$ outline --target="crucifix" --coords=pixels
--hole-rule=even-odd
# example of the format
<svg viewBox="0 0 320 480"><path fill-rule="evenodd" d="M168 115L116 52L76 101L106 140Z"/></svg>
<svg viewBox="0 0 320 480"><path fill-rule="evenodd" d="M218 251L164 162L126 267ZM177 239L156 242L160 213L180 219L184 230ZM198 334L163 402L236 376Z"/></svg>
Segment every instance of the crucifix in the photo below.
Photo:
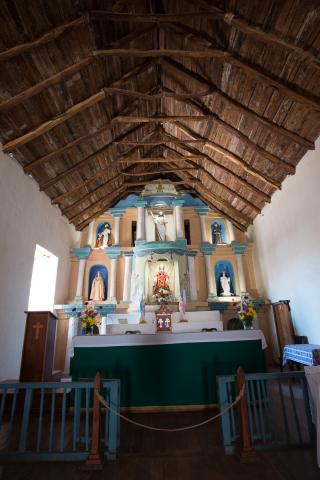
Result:
<svg viewBox="0 0 320 480"><path fill-rule="evenodd" d="M38 321L32 328L36 330L35 336L35 340L38 340L39 339L39 335L40 329L42 329L45 327Z"/></svg>

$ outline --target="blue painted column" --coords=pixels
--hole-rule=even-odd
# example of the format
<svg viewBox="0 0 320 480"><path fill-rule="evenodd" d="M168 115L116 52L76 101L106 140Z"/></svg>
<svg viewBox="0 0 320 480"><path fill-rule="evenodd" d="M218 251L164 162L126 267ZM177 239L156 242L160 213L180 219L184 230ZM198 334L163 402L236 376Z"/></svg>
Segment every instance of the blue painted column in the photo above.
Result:
<svg viewBox="0 0 320 480"><path fill-rule="evenodd" d="M217 296L216 283L215 285L213 270L211 264L211 258L212 254L215 250L216 246L215 244L210 244L206 242L205 242L201 244L200 245L200 251L203 253L205 261L206 271L207 284L208 296L208 301L212 300L213 299Z"/></svg>
<svg viewBox="0 0 320 480"><path fill-rule="evenodd" d="M120 244L120 221L125 212L125 209L119 208L112 208L107 211L113 216L114 220L114 230L113 235L114 239L113 246L119 246Z"/></svg>
<svg viewBox="0 0 320 480"><path fill-rule="evenodd" d="M82 297L83 290L83 286L85 267L87 259L91 252L91 247L89 246L84 246L86 247L78 248L74 248L72 251L79 261L79 265L76 290L76 295L74 301L76 303L82 303L83 301L83 295Z"/></svg>
<svg viewBox="0 0 320 480"><path fill-rule="evenodd" d="M116 304L117 302L116 294L117 278L117 262L118 258L121 254L121 249L116 247L107 247L109 248L105 248L105 252L108 257L109 257L111 261L110 276L109 288L107 304L108 303Z"/></svg>
<svg viewBox="0 0 320 480"><path fill-rule="evenodd" d="M236 241L232 241L231 246L232 250L235 255L237 264L238 275L239 283L240 295L247 293L246 281L245 278L243 266L243 256L245 253L247 249L247 244Z"/></svg>

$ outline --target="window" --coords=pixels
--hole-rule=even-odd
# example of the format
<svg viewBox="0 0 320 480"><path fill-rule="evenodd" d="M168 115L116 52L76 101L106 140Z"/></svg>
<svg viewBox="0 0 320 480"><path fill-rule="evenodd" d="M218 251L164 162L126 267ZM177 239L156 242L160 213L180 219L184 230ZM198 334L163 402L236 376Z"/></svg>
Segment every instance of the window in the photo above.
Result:
<svg viewBox="0 0 320 480"><path fill-rule="evenodd" d="M190 245L191 243L190 226L190 221L188 220L184 220L184 223L185 237L187 241L187 244Z"/></svg>
<svg viewBox="0 0 320 480"><path fill-rule="evenodd" d="M132 245L133 246L135 245L136 237L137 223L136 221L132 221L131 231Z"/></svg>
<svg viewBox="0 0 320 480"><path fill-rule="evenodd" d="M38 245L36 245L32 275L28 307L28 311L52 311L53 309L57 272L58 262L58 258L49 251Z"/></svg>

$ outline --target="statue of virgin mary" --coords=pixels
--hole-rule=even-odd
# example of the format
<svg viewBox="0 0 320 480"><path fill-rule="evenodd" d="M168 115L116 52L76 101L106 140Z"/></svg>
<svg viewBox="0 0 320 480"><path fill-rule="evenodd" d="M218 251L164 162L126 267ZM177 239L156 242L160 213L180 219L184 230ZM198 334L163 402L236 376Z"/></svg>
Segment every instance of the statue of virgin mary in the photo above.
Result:
<svg viewBox="0 0 320 480"><path fill-rule="evenodd" d="M90 295L90 300L99 301L104 300L105 298L105 288L103 279L101 275L100 271L98 271L92 282L92 285Z"/></svg>

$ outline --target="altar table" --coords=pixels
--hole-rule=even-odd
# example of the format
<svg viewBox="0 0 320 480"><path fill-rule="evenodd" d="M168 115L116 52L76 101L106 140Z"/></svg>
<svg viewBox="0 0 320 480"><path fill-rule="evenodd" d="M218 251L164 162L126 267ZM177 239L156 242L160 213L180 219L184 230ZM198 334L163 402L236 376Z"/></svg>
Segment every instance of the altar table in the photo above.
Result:
<svg viewBox="0 0 320 480"><path fill-rule="evenodd" d="M72 379L92 378L98 370L103 377L121 379L121 406L132 407L197 406L217 403L216 375L233 374L240 365L247 373L265 372L265 360L263 350L266 346L263 333L259 330L234 331L172 334L163 332L155 335L137 334L133 335L91 336L78 336L73 339L74 355L71 361L71 369Z"/></svg>
<svg viewBox="0 0 320 480"><path fill-rule="evenodd" d="M308 344L294 344L290 345L285 345L283 351L283 366L290 360L301 364L309 366L316 365L320 365L320 345Z"/></svg>
<svg viewBox="0 0 320 480"><path fill-rule="evenodd" d="M313 422L316 426L317 438L317 461L319 469L320 467L320 366L308 366L304 367L309 389L310 397L310 402L312 418Z"/></svg>

